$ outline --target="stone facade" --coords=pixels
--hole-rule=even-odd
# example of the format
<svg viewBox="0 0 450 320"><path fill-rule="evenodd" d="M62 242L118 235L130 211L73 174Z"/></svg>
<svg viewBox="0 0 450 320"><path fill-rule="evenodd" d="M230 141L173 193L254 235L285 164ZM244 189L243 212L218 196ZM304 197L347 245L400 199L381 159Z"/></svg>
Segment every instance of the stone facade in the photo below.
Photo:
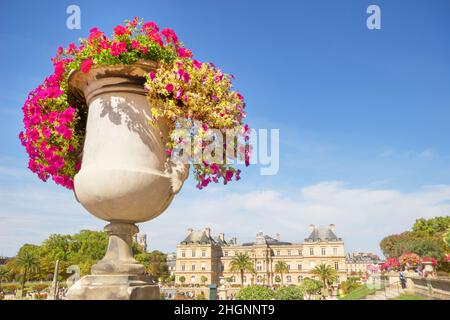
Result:
<svg viewBox="0 0 450 320"><path fill-rule="evenodd" d="M350 253L346 255L346 262L347 272L348 276L362 273L366 273L368 271L367 267L370 265L378 265L381 260L378 255L371 253L367 253L360 252L356 253Z"/></svg>
<svg viewBox="0 0 450 320"><path fill-rule="evenodd" d="M177 247L175 278L176 284L183 284L183 278L185 285L192 284L219 284L221 279L229 279L232 284L240 284L240 275L230 271L230 264L233 258L238 252L247 254L253 259L255 274L248 273L244 274L244 285L256 284L267 285L275 285L275 277L280 275L275 273L275 266L278 261L285 261L289 268L289 272L283 275L283 284L298 284L305 277L314 278L310 271L320 264L325 263L336 269L339 277L338 282L346 280L347 272L345 261L344 241L336 236L334 225L319 228L310 224L309 231L310 235L301 243L282 242L279 235L273 238L258 231L254 242L238 244L236 238L226 241L223 233L214 238L209 228L195 231L189 228L186 237Z"/></svg>

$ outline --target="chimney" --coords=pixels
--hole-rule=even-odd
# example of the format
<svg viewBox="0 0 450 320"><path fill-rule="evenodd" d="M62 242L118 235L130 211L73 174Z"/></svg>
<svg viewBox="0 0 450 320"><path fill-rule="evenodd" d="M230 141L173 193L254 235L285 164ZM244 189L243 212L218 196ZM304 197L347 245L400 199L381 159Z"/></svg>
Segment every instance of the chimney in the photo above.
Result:
<svg viewBox="0 0 450 320"><path fill-rule="evenodd" d="M204 232L206 233L207 237L211 237L211 229L209 227L205 227Z"/></svg>
<svg viewBox="0 0 450 320"><path fill-rule="evenodd" d="M220 241L224 242L225 240L224 233L219 233L219 237Z"/></svg>
<svg viewBox="0 0 450 320"><path fill-rule="evenodd" d="M335 229L335 224L330 224L329 227L332 232L335 233L336 227Z"/></svg>
<svg viewBox="0 0 450 320"><path fill-rule="evenodd" d="M187 231L187 236L189 236L193 231L193 229L192 228L188 228Z"/></svg>
<svg viewBox="0 0 450 320"><path fill-rule="evenodd" d="M280 234L278 233L276 233L275 238L277 241L280 241Z"/></svg>
<svg viewBox="0 0 450 320"><path fill-rule="evenodd" d="M315 229L316 228L315 225L311 224L309 226L309 232L312 233Z"/></svg>

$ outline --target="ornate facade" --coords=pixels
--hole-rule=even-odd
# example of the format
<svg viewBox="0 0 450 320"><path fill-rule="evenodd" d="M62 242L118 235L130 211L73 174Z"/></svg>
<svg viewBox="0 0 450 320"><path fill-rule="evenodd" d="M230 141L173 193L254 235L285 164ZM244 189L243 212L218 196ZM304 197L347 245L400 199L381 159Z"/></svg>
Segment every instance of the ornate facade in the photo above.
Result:
<svg viewBox="0 0 450 320"><path fill-rule="evenodd" d="M305 277L314 278L310 271L322 263L332 266L337 272L339 278L338 282L345 281L347 274L345 259L344 243L342 239L336 236L334 225L319 228L310 224L309 229L310 235L301 243L282 242L279 235L273 238L258 231L254 242L238 244L236 238L226 241L223 233L213 238L210 228L195 231L189 228L186 237L177 247L176 254L176 261L175 280L177 284L219 284L221 278L229 279L232 284L240 284L240 275L230 271L230 264L233 258L238 252L247 254L252 258L255 273L244 273L244 285L254 284L269 285L275 284L275 278L282 276L275 273L275 266L278 261L285 261L290 271L283 275L283 284L298 284Z"/></svg>

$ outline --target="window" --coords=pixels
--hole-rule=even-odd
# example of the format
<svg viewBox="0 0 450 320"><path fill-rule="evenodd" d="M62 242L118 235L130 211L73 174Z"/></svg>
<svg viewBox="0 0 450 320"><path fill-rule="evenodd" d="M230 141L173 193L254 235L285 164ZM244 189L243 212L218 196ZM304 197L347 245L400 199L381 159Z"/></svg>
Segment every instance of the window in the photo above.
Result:
<svg viewBox="0 0 450 320"><path fill-rule="evenodd" d="M302 265L300 264L298 264L298 270L301 271L302 269Z"/></svg>
<svg viewBox="0 0 450 320"><path fill-rule="evenodd" d="M202 257L206 257L206 250L202 250Z"/></svg>
<svg viewBox="0 0 450 320"><path fill-rule="evenodd" d="M192 264L191 269L193 271L195 271L195 264Z"/></svg>
<svg viewBox="0 0 450 320"><path fill-rule="evenodd" d="M314 248L311 247L310 250L310 254L311 256L314 255Z"/></svg>
<svg viewBox="0 0 450 320"><path fill-rule="evenodd" d="M326 254L326 248L321 248L321 252L322 256L325 256Z"/></svg>
<svg viewBox="0 0 450 320"><path fill-rule="evenodd" d="M192 250L192 257L195 257L196 255L196 254L195 250Z"/></svg>
<svg viewBox="0 0 450 320"><path fill-rule="evenodd" d="M277 250L276 253L277 256L281 255L280 254L280 250Z"/></svg>
<svg viewBox="0 0 450 320"><path fill-rule="evenodd" d="M224 256L228 256L228 251L224 251Z"/></svg>
<svg viewBox="0 0 450 320"><path fill-rule="evenodd" d="M196 281L196 280L195 276L191 276L191 283L195 283Z"/></svg>
<svg viewBox="0 0 450 320"><path fill-rule="evenodd" d="M185 264L182 264L181 266L181 270L184 271L185 271Z"/></svg>
<svg viewBox="0 0 450 320"><path fill-rule="evenodd" d="M287 252L288 256L291 256L291 250L288 250Z"/></svg>
<svg viewBox="0 0 450 320"><path fill-rule="evenodd" d="M261 271L262 269L262 264L259 260L257 263L257 268L256 266L257 271Z"/></svg>
<svg viewBox="0 0 450 320"><path fill-rule="evenodd" d="M287 264L287 269L290 270L290 264Z"/></svg>
<svg viewBox="0 0 450 320"><path fill-rule="evenodd" d="M234 276L231 277L231 282L234 283L236 282L236 277Z"/></svg>
<svg viewBox="0 0 450 320"><path fill-rule="evenodd" d="M182 257L186 257L186 252L184 251L182 251L182 255L181 253Z"/></svg>
<svg viewBox="0 0 450 320"><path fill-rule="evenodd" d="M290 277L289 275L286 277L287 283L291 283L292 281L291 275Z"/></svg>
<svg viewBox="0 0 450 320"><path fill-rule="evenodd" d="M243 282L246 283L247 283L247 279L246 276L243 276Z"/></svg>
<svg viewBox="0 0 450 320"><path fill-rule="evenodd" d="M338 252L337 253L337 248L333 248L333 255L336 256L337 256Z"/></svg>
<svg viewBox="0 0 450 320"><path fill-rule="evenodd" d="M339 264L336 260L334 263L334 266L335 270L339 270Z"/></svg>
<svg viewBox="0 0 450 320"><path fill-rule="evenodd" d="M257 280L256 278L258 284L260 284L264 281L263 280L262 276L257 276Z"/></svg>
<svg viewBox="0 0 450 320"><path fill-rule="evenodd" d="M309 264L311 269L315 267L315 262L313 261L312 260Z"/></svg>
<svg viewBox="0 0 450 320"><path fill-rule="evenodd" d="M302 276L298 276L297 280L298 280L299 283L303 281L303 277Z"/></svg>
<svg viewBox="0 0 450 320"><path fill-rule="evenodd" d="M301 256L302 256L302 250L298 250L298 255Z"/></svg>
<svg viewBox="0 0 450 320"><path fill-rule="evenodd" d="M201 263L201 270L204 271L206 270L206 264L205 263Z"/></svg>

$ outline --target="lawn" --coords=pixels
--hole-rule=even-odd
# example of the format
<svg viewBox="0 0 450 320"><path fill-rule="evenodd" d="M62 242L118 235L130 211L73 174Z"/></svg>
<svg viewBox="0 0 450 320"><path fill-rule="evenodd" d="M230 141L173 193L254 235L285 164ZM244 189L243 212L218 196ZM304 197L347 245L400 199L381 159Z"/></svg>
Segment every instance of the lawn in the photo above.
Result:
<svg viewBox="0 0 450 320"><path fill-rule="evenodd" d="M428 300L424 297L415 295L407 294L401 294L401 295L395 298L391 299L392 300Z"/></svg>
<svg viewBox="0 0 450 320"><path fill-rule="evenodd" d="M363 299L370 294L372 294L377 290L373 289L369 289L366 285L364 285L346 295L340 298L340 300L358 300Z"/></svg>

